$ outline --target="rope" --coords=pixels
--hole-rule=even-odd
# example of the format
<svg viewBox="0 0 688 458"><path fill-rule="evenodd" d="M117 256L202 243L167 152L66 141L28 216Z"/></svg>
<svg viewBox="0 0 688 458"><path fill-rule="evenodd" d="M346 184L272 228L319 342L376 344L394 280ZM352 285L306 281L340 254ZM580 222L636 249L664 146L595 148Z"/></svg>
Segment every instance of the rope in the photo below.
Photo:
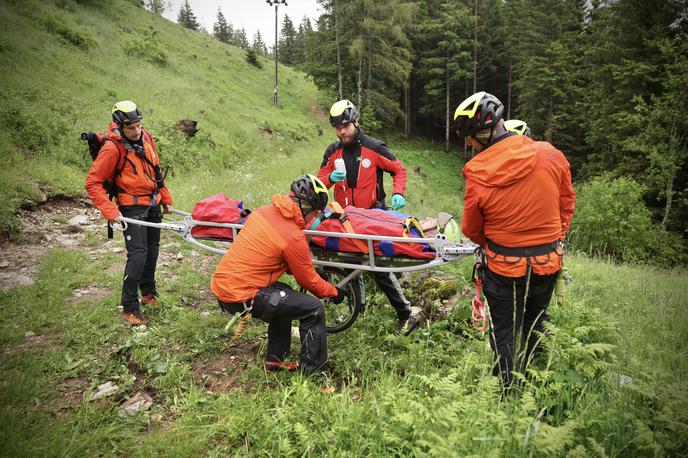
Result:
<svg viewBox="0 0 688 458"><path fill-rule="evenodd" d="M477 332L484 332L487 328L487 319L485 311L485 306L482 300L482 282L481 273L483 267L481 262L477 261L474 265L473 272L473 281L475 285L475 294L472 300L472 312L471 316L472 326Z"/></svg>
<svg viewBox="0 0 688 458"><path fill-rule="evenodd" d="M239 319L238 323L235 328L232 336L229 343L231 346L238 342L243 334L246 330L249 322L252 317L252 315L250 312L245 314Z"/></svg>

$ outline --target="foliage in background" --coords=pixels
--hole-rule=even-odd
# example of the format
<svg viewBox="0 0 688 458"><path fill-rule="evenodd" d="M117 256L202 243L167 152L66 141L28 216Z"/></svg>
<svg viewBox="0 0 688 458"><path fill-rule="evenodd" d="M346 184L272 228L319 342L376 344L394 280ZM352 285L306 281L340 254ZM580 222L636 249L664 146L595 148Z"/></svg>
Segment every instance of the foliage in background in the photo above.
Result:
<svg viewBox="0 0 688 458"><path fill-rule="evenodd" d="M576 208L569 234L570 242L575 249L592 254L606 256L625 261L649 261L662 265L680 264L686 260L685 247L679 236L672 236L662 228L652 222L650 211L643 205L642 198L644 191L643 186L631 179L624 177L614 178L609 174L586 181L577 191Z"/></svg>

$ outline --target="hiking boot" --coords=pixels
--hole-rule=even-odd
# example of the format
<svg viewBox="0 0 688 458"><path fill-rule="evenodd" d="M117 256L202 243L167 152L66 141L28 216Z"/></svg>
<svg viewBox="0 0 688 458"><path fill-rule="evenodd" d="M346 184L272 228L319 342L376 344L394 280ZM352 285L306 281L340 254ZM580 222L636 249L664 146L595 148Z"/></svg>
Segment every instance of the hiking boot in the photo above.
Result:
<svg viewBox="0 0 688 458"><path fill-rule="evenodd" d="M299 362L289 361L282 362L276 361L264 361L264 368L266 372L277 372L286 370L290 372L293 372L299 369Z"/></svg>
<svg viewBox="0 0 688 458"><path fill-rule="evenodd" d="M133 326L139 326L148 324L147 319L143 315L140 310L130 311L132 312L123 311L121 316Z"/></svg>
<svg viewBox="0 0 688 458"><path fill-rule="evenodd" d="M397 325L397 334L406 336L410 334L419 324L418 320L415 316L411 315L404 319L399 319Z"/></svg>
<svg viewBox="0 0 688 458"><path fill-rule="evenodd" d="M152 294L146 294L141 296L140 298L140 302L145 305L151 305L153 306L157 304L156 299L156 294L154 293Z"/></svg>

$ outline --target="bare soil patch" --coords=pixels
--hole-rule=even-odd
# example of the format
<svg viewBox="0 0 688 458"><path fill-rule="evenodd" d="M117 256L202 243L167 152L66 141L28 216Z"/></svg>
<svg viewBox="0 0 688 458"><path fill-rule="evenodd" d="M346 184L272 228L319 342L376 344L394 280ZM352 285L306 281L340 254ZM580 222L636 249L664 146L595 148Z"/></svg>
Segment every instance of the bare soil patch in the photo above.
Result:
<svg viewBox="0 0 688 458"><path fill-rule="evenodd" d="M200 357L192 364L193 381L196 385L204 387L208 394L219 393L226 393L236 389L241 389L242 387L239 381L239 375L251 365L254 363L258 349L258 343L254 341L241 342L229 348L223 354Z"/></svg>
<svg viewBox="0 0 688 458"><path fill-rule="evenodd" d="M76 248L84 241L86 231L103 230L104 226L99 212L86 200L53 199L32 209L23 209L18 212L21 228L21 237L15 242L4 241L0 243L0 289L6 291L19 286L26 286L34 283L38 265L38 260L50 250L54 248Z"/></svg>

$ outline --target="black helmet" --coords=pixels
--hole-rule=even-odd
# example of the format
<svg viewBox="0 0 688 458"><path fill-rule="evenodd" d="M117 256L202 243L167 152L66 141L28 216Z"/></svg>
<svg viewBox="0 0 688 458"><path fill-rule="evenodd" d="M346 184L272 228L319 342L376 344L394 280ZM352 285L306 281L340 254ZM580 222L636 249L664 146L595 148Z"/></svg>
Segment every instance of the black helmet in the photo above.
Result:
<svg viewBox="0 0 688 458"><path fill-rule="evenodd" d="M315 176L308 174L298 178L291 184L291 189L295 198L299 200L300 207L305 214L302 202L303 200L310 209L322 210L327 206L328 198L328 194L327 189L323 182Z"/></svg>
<svg viewBox="0 0 688 458"><path fill-rule="evenodd" d="M330 110L330 122L333 127L342 124L352 123L358 121L359 117L359 113L355 105L351 101L344 99L333 104Z"/></svg>
<svg viewBox="0 0 688 458"><path fill-rule="evenodd" d="M112 115L113 121L119 125L119 126L128 125L141 120L143 117L140 108L132 101L125 100L116 103L112 109Z"/></svg>
<svg viewBox="0 0 688 458"><path fill-rule="evenodd" d="M457 133L459 137L473 137L479 131L495 127L503 115L504 107L502 103L494 96L488 93L481 91L469 97L460 104L455 111L454 118Z"/></svg>

